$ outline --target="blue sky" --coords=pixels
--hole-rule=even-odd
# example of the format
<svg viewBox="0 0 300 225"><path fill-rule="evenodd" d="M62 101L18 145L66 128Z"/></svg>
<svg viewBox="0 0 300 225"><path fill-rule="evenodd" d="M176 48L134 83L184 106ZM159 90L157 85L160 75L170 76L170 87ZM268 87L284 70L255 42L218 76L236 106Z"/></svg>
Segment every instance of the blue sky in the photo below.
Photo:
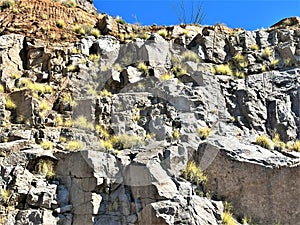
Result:
<svg viewBox="0 0 300 225"><path fill-rule="evenodd" d="M263 28L267 28L273 24L284 18L294 16L300 16L300 0L234 0L229 1L221 0L203 0L203 10L206 15L203 24L208 25L213 25L216 23L223 23L232 28L242 27L248 30L253 30ZM174 25L179 23L178 19L172 5L174 5L179 8L180 0L166 0L162 1L154 0L144 0L140 1L134 0L94 0L94 4L99 12L104 12L114 16L121 16L126 22L133 23L138 22L144 25L150 25L154 24L161 25ZM187 14L191 13L192 0L186 0L185 3ZM194 5L197 5L199 1L194 0Z"/></svg>

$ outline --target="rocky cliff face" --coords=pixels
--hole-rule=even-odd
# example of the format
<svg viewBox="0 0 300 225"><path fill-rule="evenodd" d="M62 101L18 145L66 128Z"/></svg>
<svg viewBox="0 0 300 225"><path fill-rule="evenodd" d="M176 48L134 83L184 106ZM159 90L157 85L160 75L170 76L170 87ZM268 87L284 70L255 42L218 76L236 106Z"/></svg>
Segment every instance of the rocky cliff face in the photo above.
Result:
<svg viewBox="0 0 300 225"><path fill-rule="evenodd" d="M93 15L88 13L93 6L85 1L69 6L65 3L46 1L32 2L25 8L25 1L19 1L10 7L2 7L1 17L0 56L1 81L0 92L0 170L1 207L0 214L1 224L59 224L64 225L105 224L225 224L228 208L222 201L231 201L236 219L232 223L237 224L242 223L242 218L247 217L257 224L299 224L300 158L299 148L300 128L300 90L299 86L300 36L299 18L286 19L267 30L247 31L240 29L233 30L222 25L207 27L188 25L168 27L143 27L125 24L106 15ZM22 19L22 10L28 10L36 18L30 23ZM51 25L50 29L40 32L46 21ZM39 18L40 11L44 11L48 19ZM64 17L65 25L56 21ZM52 33L58 34L54 39L50 37Z"/></svg>

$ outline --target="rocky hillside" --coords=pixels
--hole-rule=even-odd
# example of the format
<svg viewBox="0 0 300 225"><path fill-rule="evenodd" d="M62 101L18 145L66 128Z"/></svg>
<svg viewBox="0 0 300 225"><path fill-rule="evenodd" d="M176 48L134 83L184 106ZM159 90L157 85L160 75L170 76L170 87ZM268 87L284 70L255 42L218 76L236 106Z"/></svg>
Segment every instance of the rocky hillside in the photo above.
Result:
<svg viewBox="0 0 300 225"><path fill-rule="evenodd" d="M300 24L298 17L284 19L268 29L253 31L229 28L224 25L207 26L185 25L166 27L158 26L144 27L128 24L120 18L113 18L104 14L97 14L91 1L8 0L1 1L0 72L0 224L87 225L121 224L168 225L182 224L191 225L243 224L276 225L299 225L300 209Z"/></svg>

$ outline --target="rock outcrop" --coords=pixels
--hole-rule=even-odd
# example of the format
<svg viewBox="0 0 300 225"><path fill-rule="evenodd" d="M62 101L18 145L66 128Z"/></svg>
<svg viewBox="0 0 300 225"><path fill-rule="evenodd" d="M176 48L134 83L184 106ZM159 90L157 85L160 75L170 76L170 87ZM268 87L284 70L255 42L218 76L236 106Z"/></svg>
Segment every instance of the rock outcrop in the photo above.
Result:
<svg viewBox="0 0 300 225"><path fill-rule="evenodd" d="M300 156L299 150L300 128L300 44L300 26L297 18L282 21L268 30L246 31L242 29L231 29L222 25L207 27L184 25L169 27L143 27L121 23L107 15L93 15L88 12L94 10L91 1L76 1L77 7L61 2L16 0L15 8L2 6L1 19L0 56L0 143L0 214L1 224L58 224L62 225L101 224L221 224L228 206L221 201L231 201L238 225L245 216L258 224L299 224ZM91 24L87 33L80 33L80 26L70 29L76 23ZM47 22L56 27L42 32L38 30ZM36 20L30 19L20 22L28 10ZM266 134L264 141L257 143L256 138ZM58 19L64 19L66 27L57 23ZM57 38L50 38L51 33L57 33ZM41 11L45 12L44 19L39 17Z"/></svg>

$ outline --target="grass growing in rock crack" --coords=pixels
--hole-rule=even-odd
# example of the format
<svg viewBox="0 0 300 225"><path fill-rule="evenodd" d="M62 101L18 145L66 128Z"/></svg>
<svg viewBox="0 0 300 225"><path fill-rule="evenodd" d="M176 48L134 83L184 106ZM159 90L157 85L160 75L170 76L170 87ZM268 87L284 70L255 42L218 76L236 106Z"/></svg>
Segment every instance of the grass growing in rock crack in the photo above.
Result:
<svg viewBox="0 0 300 225"><path fill-rule="evenodd" d="M126 21L121 18L122 17L117 16L115 20L117 23L125 25L123 24L126 24Z"/></svg>
<svg viewBox="0 0 300 225"><path fill-rule="evenodd" d="M145 74L145 75L149 75L149 71L147 65L145 63L141 62L139 64L138 62L137 69L139 70Z"/></svg>
<svg viewBox="0 0 300 225"><path fill-rule="evenodd" d="M1 192L1 197L4 202L7 202L9 199L11 194L10 190L6 189L2 189Z"/></svg>
<svg viewBox="0 0 300 225"><path fill-rule="evenodd" d="M85 29L80 25L79 24L75 24L73 28L73 31L78 34L81 35L85 35L86 33Z"/></svg>
<svg viewBox="0 0 300 225"><path fill-rule="evenodd" d="M187 51L183 53L181 57L182 62L193 61L191 62L199 63L200 61L198 56L195 52L189 51Z"/></svg>
<svg viewBox="0 0 300 225"><path fill-rule="evenodd" d="M166 73L162 75L161 75L160 79L163 81L170 80L172 78L171 74L167 73Z"/></svg>
<svg viewBox="0 0 300 225"><path fill-rule="evenodd" d="M256 44L252 44L250 48L251 48L251 50L255 51L259 50L259 46Z"/></svg>
<svg viewBox="0 0 300 225"><path fill-rule="evenodd" d="M183 176L185 179L197 184L198 185L204 185L206 184L208 179L206 175L201 171L194 161L189 161L187 164L187 165L183 171Z"/></svg>
<svg viewBox="0 0 300 225"><path fill-rule="evenodd" d="M51 179L55 178L56 175L54 169L54 163L50 160L46 160L42 159L37 163L36 168L37 172L46 176L47 179Z"/></svg>
<svg viewBox="0 0 300 225"><path fill-rule="evenodd" d="M236 54L233 58L234 61L236 66L239 68L245 68L249 65L248 64L246 57L244 56L240 53Z"/></svg>
<svg viewBox="0 0 300 225"><path fill-rule="evenodd" d="M300 140L296 140L294 143L294 144L288 146L289 150L300 152Z"/></svg>
<svg viewBox="0 0 300 225"><path fill-rule="evenodd" d="M60 19L56 21L56 23L57 27L61 28L65 28L66 26L65 22L63 21L65 20Z"/></svg>
<svg viewBox="0 0 300 225"><path fill-rule="evenodd" d="M204 127L200 128L197 130L199 137L203 140L207 138L210 134L211 132L211 128L207 127Z"/></svg>
<svg viewBox="0 0 300 225"><path fill-rule="evenodd" d="M262 57L266 59L270 58L271 54L271 51L269 47L266 47L262 52Z"/></svg>
<svg viewBox="0 0 300 225"><path fill-rule="evenodd" d="M159 30L158 33L158 34L164 38L166 38L168 34L168 33L166 29L161 29L163 30Z"/></svg>
<svg viewBox="0 0 300 225"><path fill-rule="evenodd" d="M211 70L213 74L226 75L233 75L233 73L229 65L220 64L222 65L218 65L215 67L211 67Z"/></svg>
<svg viewBox="0 0 300 225"><path fill-rule="evenodd" d="M110 140L113 146L113 148L118 150L127 149L138 146L143 145L143 142L141 137L137 136L132 136L125 134L121 134L119 135L113 136Z"/></svg>
<svg viewBox="0 0 300 225"><path fill-rule="evenodd" d="M82 143L80 141L76 141L74 140L72 141L68 141L67 144L66 149L70 151L75 151L80 150L84 147Z"/></svg>
<svg viewBox="0 0 300 225"><path fill-rule="evenodd" d="M225 225L238 225L237 221L233 218L233 215L231 211L232 211L232 207L231 203L230 203L226 201L223 202L224 207L224 211L221 216L222 220L222 224Z"/></svg>
<svg viewBox="0 0 300 225"><path fill-rule="evenodd" d="M293 63L291 58L284 58L283 61L284 66L286 67L290 67L294 64Z"/></svg>
<svg viewBox="0 0 300 225"><path fill-rule="evenodd" d="M96 125L96 131L99 133L100 137L105 139L105 140L109 139L110 135L108 131L102 126L100 125Z"/></svg>
<svg viewBox="0 0 300 225"><path fill-rule="evenodd" d="M5 91L4 87L1 83L0 85L0 93L4 93Z"/></svg>
<svg viewBox="0 0 300 225"><path fill-rule="evenodd" d="M72 64L67 67L67 68L69 72L74 72L78 70L78 65L77 65Z"/></svg>
<svg viewBox="0 0 300 225"><path fill-rule="evenodd" d="M44 141L40 144L42 148L46 150L50 150L53 149L53 143L50 141Z"/></svg>
<svg viewBox="0 0 300 225"><path fill-rule="evenodd" d="M273 145L272 141L271 141L267 135L261 135L257 137L256 140L256 144L257 144L264 148L268 149L272 149Z"/></svg>
<svg viewBox="0 0 300 225"><path fill-rule="evenodd" d="M108 91L105 89L100 92L100 97L112 97L112 93Z"/></svg>
<svg viewBox="0 0 300 225"><path fill-rule="evenodd" d="M51 109L47 101L46 100L42 100L38 108L39 110L43 111L47 111Z"/></svg>
<svg viewBox="0 0 300 225"><path fill-rule="evenodd" d="M179 140L180 136L180 132L179 129L174 129L174 130L171 135L171 138L174 140Z"/></svg>
<svg viewBox="0 0 300 225"><path fill-rule="evenodd" d="M87 130L94 130L94 127L93 123L88 121L87 118L81 115L82 116L78 116L73 122L73 125L79 128Z"/></svg>
<svg viewBox="0 0 300 225"><path fill-rule="evenodd" d="M185 69L180 65L175 65L172 70L176 77L180 77L186 74L187 74L187 70Z"/></svg>
<svg viewBox="0 0 300 225"><path fill-rule="evenodd" d="M234 218L233 217L232 213L228 212L224 212L223 214L222 212L222 221L223 225L238 225L238 224Z"/></svg>
<svg viewBox="0 0 300 225"><path fill-rule="evenodd" d="M61 2L64 6L71 8L72 7L76 7L76 5L77 5L75 0L65 0Z"/></svg>
<svg viewBox="0 0 300 225"><path fill-rule="evenodd" d="M274 143L274 147L279 148L281 150L283 150L285 148L285 144L282 140L281 142L280 135L277 133L275 133L272 139L273 143Z"/></svg>
<svg viewBox="0 0 300 225"><path fill-rule="evenodd" d="M100 54L92 54L90 55L89 56L89 60L94 61L92 62L96 62L99 61L101 57Z"/></svg>
<svg viewBox="0 0 300 225"><path fill-rule="evenodd" d="M6 100L5 104L5 108L11 110L15 109L17 107L13 100L9 97L7 97Z"/></svg>

